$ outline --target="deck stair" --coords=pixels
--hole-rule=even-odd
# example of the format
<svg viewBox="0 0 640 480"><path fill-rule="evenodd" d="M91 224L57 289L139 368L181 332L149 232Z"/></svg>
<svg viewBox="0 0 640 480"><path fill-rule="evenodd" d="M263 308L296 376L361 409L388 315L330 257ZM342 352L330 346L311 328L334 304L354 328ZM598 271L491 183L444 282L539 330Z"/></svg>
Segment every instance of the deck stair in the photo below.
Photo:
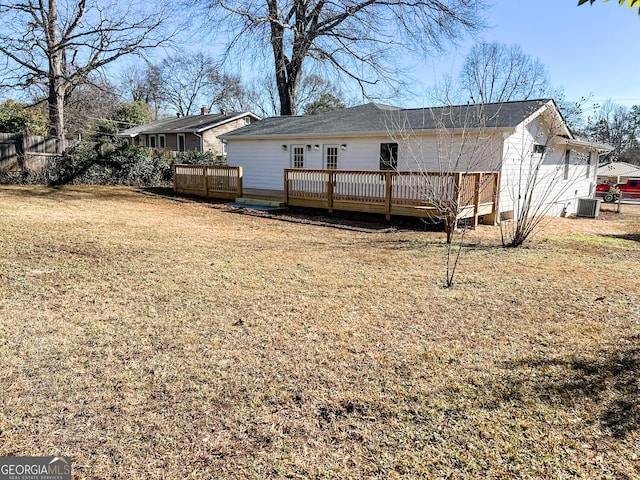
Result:
<svg viewBox="0 0 640 480"><path fill-rule="evenodd" d="M235 203L243 205L252 206L257 206L277 208L285 207L287 205L283 202L278 201L265 199L247 198L242 197L235 199Z"/></svg>

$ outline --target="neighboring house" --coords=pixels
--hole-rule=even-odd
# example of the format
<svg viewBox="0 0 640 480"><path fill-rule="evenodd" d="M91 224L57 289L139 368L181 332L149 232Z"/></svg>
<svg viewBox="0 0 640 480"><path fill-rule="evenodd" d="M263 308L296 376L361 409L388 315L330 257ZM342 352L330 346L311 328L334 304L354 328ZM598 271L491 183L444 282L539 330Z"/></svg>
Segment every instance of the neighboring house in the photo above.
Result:
<svg viewBox="0 0 640 480"><path fill-rule="evenodd" d="M609 183L613 184L624 183L631 178L640 178L640 166L622 162L611 162L613 163L606 164L598 168L597 177L598 183Z"/></svg>
<svg viewBox="0 0 640 480"><path fill-rule="evenodd" d="M218 136L250 124L260 118L250 112L209 114L206 108L202 108L200 115L167 118L158 120L151 123L134 127L121 131L116 135L132 145L166 149L180 152L196 150L202 152L211 151L216 155L225 155L225 146Z"/></svg>
<svg viewBox="0 0 640 480"><path fill-rule="evenodd" d="M502 218L509 218L518 202L524 195L523 185L532 166L541 162L540 173L532 197L551 203L549 213L554 215L575 213L578 198L592 196L595 192L597 161L600 153L610 151L608 146L577 139L569 130L553 100L545 99L481 105L470 105L417 109L404 109L372 103L356 107L308 116L268 118L221 136L227 144L227 163L231 166L243 166L243 187L250 189L283 190L283 170L289 168L352 170L390 170L420 172L470 172L487 171L500 173L499 208Z"/></svg>

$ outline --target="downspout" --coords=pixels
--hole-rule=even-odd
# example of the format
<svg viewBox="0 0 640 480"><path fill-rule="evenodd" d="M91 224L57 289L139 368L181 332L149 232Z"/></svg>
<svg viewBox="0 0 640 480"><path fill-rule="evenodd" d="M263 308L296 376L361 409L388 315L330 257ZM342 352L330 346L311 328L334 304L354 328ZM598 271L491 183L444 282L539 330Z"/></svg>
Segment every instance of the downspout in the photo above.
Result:
<svg viewBox="0 0 640 480"><path fill-rule="evenodd" d="M204 153L204 143L203 136L196 131L192 132L200 139L200 152L203 153Z"/></svg>

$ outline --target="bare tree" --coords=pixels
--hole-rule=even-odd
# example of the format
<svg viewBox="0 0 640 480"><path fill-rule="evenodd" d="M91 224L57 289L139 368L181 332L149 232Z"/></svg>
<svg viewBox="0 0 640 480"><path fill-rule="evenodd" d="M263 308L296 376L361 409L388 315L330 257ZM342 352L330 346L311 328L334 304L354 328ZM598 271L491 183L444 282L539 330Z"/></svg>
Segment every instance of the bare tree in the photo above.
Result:
<svg viewBox="0 0 640 480"><path fill-rule="evenodd" d="M394 68L395 59L408 53L422 53L432 48L441 49L446 42L483 26L482 13L485 8L485 0L346 0L339 2L320 0L244 0L233 2L222 0L193 0L208 7L211 21L230 29L229 49L240 48L246 51L261 48L271 49L272 66L278 93L281 115L292 115L298 112L297 98L305 69L312 71L322 67L356 83L364 93L371 87L381 83L397 86L403 77Z"/></svg>
<svg viewBox="0 0 640 480"><path fill-rule="evenodd" d="M201 106L210 110L215 106L222 110L244 110L248 103L248 95L238 76L223 73L213 57L201 51L187 55L177 53L169 56L156 65L148 63L144 66L125 72L122 78L123 89L136 101L146 101L157 116L161 110L170 110L182 116L195 114Z"/></svg>
<svg viewBox="0 0 640 480"><path fill-rule="evenodd" d="M479 105L448 106L410 111L389 112L387 126L389 134L397 143L400 152L395 169L399 171L408 171L415 174L397 182L411 182L409 186L420 200L435 209L431 216L443 222L446 235L446 267L445 286L452 287L468 230L471 224L466 218L473 217L473 206L479 196L489 193L493 202L497 193L497 173L501 167L500 152L501 137L499 132L490 128L498 117L501 105Z"/></svg>
<svg viewBox="0 0 640 480"><path fill-rule="evenodd" d="M469 102L479 104L496 103L544 98L554 98L567 124L574 131L582 130L584 121L581 106L587 101L584 97L577 101L571 101L566 98L563 88L558 88L551 85L545 66L538 60L523 52L519 45L495 43L478 43L469 51L462 68L456 77L447 75L432 88L431 97L436 104L447 105Z"/></svg>
<svg viewBox="0 0 640 480"><path fill-rule="evenodd" d="M162 82L160 76L160 67L147 61L143 61L127 67L120 75L119 88L123 97L134 102L145 102L149 107L151 116L154 120L158 118L162 107L162 94L161 90Z"/></svg>
<svg viewBox="0 0 640 480"><path fill-rule="evenodd" d="M630 149L637 148L640 135L640 110L637 106L630 109L623 105L617 104L610 100L606 100L596 112L594 116L588 119L587 131L587 135L595 141L606 143L614 147L608 156L609 159L615 161L626 151Z"/></svg>
<svg viewBox="0 0 640 480"><path fill-rule="evenodd" d="M538 98L548 95L550 86L545 67L539 60L535 59L524 53L519 45L508 45L495 42L476 44L471 50L466 58L460 74L461 86L467 97L472 103L491 103Z"/></svg>
<svg viewBox="0 0 640 480"><path fill-rule="evenodd" d="M111 117L120 105L119 97L114 87L105 79L98 79L89 83L78 85L66 93L65 110L67 118L65 126L68 137L82 138L95 133L97 127L102 119Z"/></svg>
<svg viewBox="0 0 640 480"><path fill-rule="evenodd" d="M573 138L564 120L553 102L549 101L539 107L544 109L538 120L529 122L521 136L512 136L510 141L504 145L503 171L510 171L509 182L503 177L501 188L501 203L510 206L504 210L510 214L500 222L502 242L505 247L519 247L541 229L550 215L566 215L568 210L567 193L573 191L586 197L592 194L592 191L578 192L583 179L591 179L590 190L594 186L599 154L608 149L606 145L595 145L588 142Z"/></svg>
<svg viewBox="0 0 640 480"><path fill-rule="evenodd" d="M164 59L159 66L160 89L162 98L167 105L181 115L192 115L199 107L204 106L210 108L223 97L223 90L218 73L218 67L211 57L202 52L191 55L185 55L177 53Z"/></svg>
<svg viewBox="0 0 640 480"><path fill-rule="evenodd" d="M65 100L72 88L87 82L91 74L126 55L138 54L147 49L155 48L168 40L161 28L168 12L163 3L155 4L153 9L131 2L125 4L98 0L23 0L19 2L0 5L3 25L0 29L0 53L6 61L6 68L2 71L0 85L13 88L42 85L46 88L50 134L59 138L61 147L64 148L65 122Z"/></svg>

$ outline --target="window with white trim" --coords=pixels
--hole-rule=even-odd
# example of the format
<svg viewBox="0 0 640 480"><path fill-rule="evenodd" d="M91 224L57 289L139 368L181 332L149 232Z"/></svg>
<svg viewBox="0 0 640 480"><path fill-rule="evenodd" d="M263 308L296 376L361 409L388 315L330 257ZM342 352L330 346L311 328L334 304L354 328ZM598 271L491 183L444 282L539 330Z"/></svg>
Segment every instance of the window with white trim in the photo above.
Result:
<svg viewBox="0 0 640 480"><path fill-rule="evenodd" d="M292 168L304 168L304 145L293 145L291 149L292 155Z"/></svg>
<svg viewBox="0 0 640 480"><path fill-rule="evenodd" d="M325 148L325 165L326 169L338 169L338 159L339 145L326 145Z"/></svg>
<svg viewBox="0 0 640 480"><path fill-rule="evenodd" d="M571 149L570 151L569 149L565 151L564 164L564 170L563 179L568 181L569 177L570 165Z"/></svg>
<svg viewBox="0 0 640 480"><path fill-rule="evenodd" d="M177 137L178 147L178 151L180 152L184 152L186 148L185 137L185 135L183 134L178 134Z"/></svg>
<svg viewBox="0 0 640 480"><path fill-rule="evenodd" d="M159 148L166 148L166 136L163 134L159 134L158 137L158 144Z"/></svg>

